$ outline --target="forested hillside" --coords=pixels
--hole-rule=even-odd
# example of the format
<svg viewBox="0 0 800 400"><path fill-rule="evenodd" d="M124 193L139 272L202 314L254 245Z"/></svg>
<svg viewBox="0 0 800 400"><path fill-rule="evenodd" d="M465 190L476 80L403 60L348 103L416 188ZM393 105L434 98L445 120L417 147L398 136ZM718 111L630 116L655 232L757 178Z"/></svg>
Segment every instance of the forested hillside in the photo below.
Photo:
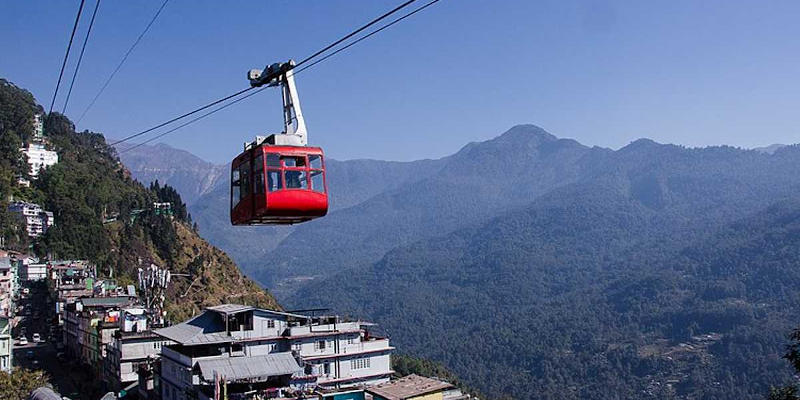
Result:
<svg viewBox="0 0 800 400"><path fill-rule="evenodd" d="M27 177L27 166L19 149L31 140L31 124L34 114L44 112L30 93L2 80L0 86L0 120L2 131L2 159L0 163L2 194L0 201L2 232L9 248L25 251L31 246L37 254L57 258L89 259L98 266L98 271L105 276L111 275L122 284L135 283L137 268L151 262L188 276L174 279L167 298L168 318L180 320L197 312L203 306L227 301L274 307L278 307L272 296L245 277L224 253L205 242L193 231L189 214L179 194L172 187L155 184L147 187L135 181L117 158L115 150L107 145L102 134L87 131L75 133L73 124L66 117L55 113L45 120L45 140L48 146L59 153L59 163L40 172L39 179L31 180L31 187L17 185L17 176ZM30 244L22 231L19 221L6 211L10 199L34 202L55 213L55 225L39 240ZM155 213L153 202L172 202L174 216Z"/></svg>
<svg viewBox="0 0 800 400"><path fill-rule="evenodd" d="M454 155L437 160L403 163L363 161L328 162L332 202L346 199L325 218L291 228L256 228L249 240L261 240L263 252L247 256L260 281L281 293L292 307L329 307L380 322L405 352L439 361L482 392L521 398L677 398L762 399L770 385L783 385L792 372L781 358L786 335L798 321L798 222L800 186L800 147L778 145L766 150L747 150L724 146L692 149L642 139L615 151L557 138L534 126L523 124L488 142L471 143ZM227 182L221 180L214 192L200 196L190 208L196 220L226 221L227 212L210 204L227 202ZM346 295L330 296L332 286Z"/></svg>
<svg viewBox="0 0 800 400"><path fill-rule="evenodd" d="M800 280L800 205L797 201L800 148L785 148L767 160L751 152L728 148L693 150L641 141L603 158L592 169L592 177L545 194L528 205L481 224L390 251L381 261L368 267L348 270L306 287L288 301L294 306L331 305L380 321L404 350L442 362L484 392L509 394L517 398L704 398L735 399L763 398L770 385L782 385L792 374L782 359L786 335L797 322ZM324 288L334 284L349 296L326 296Z"/></svg>

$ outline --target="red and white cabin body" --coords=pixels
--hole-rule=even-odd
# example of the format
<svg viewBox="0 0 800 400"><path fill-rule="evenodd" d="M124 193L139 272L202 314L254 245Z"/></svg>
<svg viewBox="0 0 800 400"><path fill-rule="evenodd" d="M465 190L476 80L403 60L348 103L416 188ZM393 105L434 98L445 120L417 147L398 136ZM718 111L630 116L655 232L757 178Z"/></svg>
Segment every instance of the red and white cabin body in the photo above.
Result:
<svg viewBox="0 0 800 400"><path fill-rule="evenodd" d="M274 134L267 137L257 137L255 141L245 144L243 152L231 162L231 191L230 216L232 225L296 224L327 215L328 201L323 150L318 147L308 147L306 129L294 83L292 70L294 63L290 61L286 63L269 65L264 71L252 70L247 74L252 86L282 86L285 129L282 134Z"/></svg>
<svg viewBox="0 0 800 400"><path fill-rule="evenodd" d="M282 146L262 144L244 152L234 159L231 166L231 221L233 225L292 224L308 221L327 214L328 201L323 152L321 148L300 146Z"/></svg>

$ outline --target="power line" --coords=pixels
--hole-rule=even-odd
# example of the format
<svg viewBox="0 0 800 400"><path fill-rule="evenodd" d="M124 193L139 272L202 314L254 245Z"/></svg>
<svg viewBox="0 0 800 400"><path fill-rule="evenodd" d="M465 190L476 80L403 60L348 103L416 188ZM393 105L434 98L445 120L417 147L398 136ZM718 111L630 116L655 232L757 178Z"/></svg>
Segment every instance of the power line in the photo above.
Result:
<svg viewBox="0 0 800 400"><path fill-rule="evenodd" d="M117 66L108 78L78 119L76 124L80 122L96 102L125 62L128 58L134 49L139 43L158 17L167 4L169 0L164 0L160 7L143 30L135 41L127 51Z"/></svg>
<svg viewBox="0 0 800 400"><path fill-rule="evenodd" d="M250 90L254 89L254 87L249 87L244 89L208 104L192 111L186 113L138 133L131 135L110 144L110 146L114 146L120 143L125 142L131 139L145 134L159 128L172 123L201 111L209 108L215 105L240 95Z"/></svg>
<svg viewBox="0 0 800 400"><path fill-rule="evenodd" d="M72 44L82 11L85 1L86 0L81 0L79 8L72 31L66 52L62 65L57 84L49 110L48 115L52 113L52 111L61 82Z"/></svg>
<svg viewBox="0 0 800 400"><path fill-rule="evenodd" d="M189 112L153 127L111 143L111 147L147 133L225 101L240 95L254 88L255 87L248 87L226 97ZM362 31L377 23L417 0L409 0L399 6L375 19L363 26L301 61L295 65L295 68L348 39ZM295 72L295 75L319 63L369 37L391 26L439 1L440 0L433 0L428 3L396 19L384 26L366 35L305 67ZM123 151L129 151L134 148L166 135L217 112L251 96L262 91L265 87L257 91L211 111L168 131L158 135L138 145Z"/></svg>
<svg viewBox="0 0 800 400"><path fill-rule="evenodd" d="M75 68L68 93L65 100L63 109L62 110L62 114L64 114L77 76L82 60L85 50L95 19L100 4L100 0L97 0L84 41L81 50L77 64Z"/></svg>
<svg viewBox="0 0 800 400"><path fill-rule="evenodd" d="M400 5L368 23L356 30L345 36L333 43L320 50L296 64L295 67L298 67L303 64L324 52L348 39L389 16L412 3L417 0L408 0Z"/></svg>
<svg viewBox="0 0 800 400"><path fill-rule="evenodd" d="M398 18L376 30L373 31L346 45L302 68L293 73L296 75L309 68L324 61L362 41L378 33L403 20L415 14L436 3L441 0L432 0L424 5Z"/></svg>
<svg viewBox="0 0 800 400"><path fill-rule="evenodd" d="M119 154L127 152L144 145L193 123L197 121L213 114L235 104L259 93L264 90L269 88L269 86L265 86L254 92L250 93L222 106L201 115L176 127L162 133L126 149L119 152Z"/></svg>

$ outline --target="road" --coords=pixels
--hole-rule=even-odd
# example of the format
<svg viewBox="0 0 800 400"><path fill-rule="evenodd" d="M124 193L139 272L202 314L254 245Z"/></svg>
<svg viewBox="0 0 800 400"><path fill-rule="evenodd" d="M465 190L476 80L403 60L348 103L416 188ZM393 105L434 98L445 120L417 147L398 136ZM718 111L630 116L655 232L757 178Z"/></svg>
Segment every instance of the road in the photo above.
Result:
<svg viewBox="0 0 800 400"><path fill-rule="evenodd" d="M50 382L62 396L66 396L73 400L94 400L99 398L102 394L97 386L97 378L92 375L88 367L78 365L74 360L69 360L63 357L58 357L59 351L56 350L57 343L61 341L61 332L54 325L55 309L44 283L36 283L27 286L31 293L22 296L17 305L23 307L16 318L18 322L13 331L14 342L14 365L30 369L42 369L50 376ZM43 338L43 343L33 343L33 333L37 333ZM29 342L27 345L20 345L18 340L23 333Z"/></svg>

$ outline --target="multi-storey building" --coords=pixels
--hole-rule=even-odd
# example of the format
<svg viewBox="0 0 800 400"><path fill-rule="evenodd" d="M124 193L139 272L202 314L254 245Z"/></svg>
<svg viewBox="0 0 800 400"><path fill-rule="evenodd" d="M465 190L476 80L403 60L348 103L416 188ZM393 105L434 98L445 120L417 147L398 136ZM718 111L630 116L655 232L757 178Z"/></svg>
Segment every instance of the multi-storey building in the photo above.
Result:
<svg viewBox="0 0 800 400"><path fill-rule="evenodd" d="M32 123L33 129L34 139L39 140L43 139L43 128L44 128L42 116L41 114L35 114L34 119Z"/></svg>
<svg viewBox="0 0 800 400"><path fill-rule="evenodd" d="M9 317L13 317L14 301L14 269L10 257L6 256L4 257L0 257L0 316Z"/></svg>
<svg viewBox="0 0 800 400"><path fill-rule="evenodd" d="M55 151L47 150L44 144L40 143L29 143L27 148L20 149L27 157L27 161L30 167L29 176L36 180L41 169L49 167L58 163L58 155Z"/></svg>
<svg viewBox="0 0 800 400"><path fill-rule="evenodd" d="M159 382L164 400L211 399L220 381L225 385L231 398L246 399L277 397L287 390L306 391L319 387L340 388L363 386L387 382L392 373L390 362L391 347L387 338L371 336L368 331L369 323L341 321L337 316L315 317L238 305L227 304L206 309L203 313L183 323L154 331L159 335L177 344L162 347Z"/></svg>
<svg viewBox="0 0 800 400"><path fill-rule="evenodd" d="M65 346L68 354L81 363L90 366L97 377L102 378L104 371L104 360L107 354L107 346L111 343L113 335L119 328L120 309L129 307L135 303L136 298L127 296L119 296L115 297L95 297L81 298L65 307L65 321L63 335Z"/></svg>
<svg viewBox="0 0 800 400"><path fill-rule="evenodd" d="M108 390L116 392L123 390L130 391L138 382L138 373L139 369L159 357L162 346L174 343L152 332L147 310L140 308L127 308L122 310L118 330L113 334L111 343L107 349L104 378Z"/></svg>
<svg viewBox="0 0 800 400"><path fill-rule="evenodd" d="M0 317L0 371L11 372L12 368L13 354L13 345L11 319L6 317Z"/></svg>
<svg viewBox="0 0 800 400"><path fill-rule="evenodd" d="M8 205L9 211L18 215L19 217L25 225L28 236L32 238L38 237L44 234L50 226L54 226L54 217L52 212L43 210L41 206L33 203L23 202L14 202Z"/></svg>

